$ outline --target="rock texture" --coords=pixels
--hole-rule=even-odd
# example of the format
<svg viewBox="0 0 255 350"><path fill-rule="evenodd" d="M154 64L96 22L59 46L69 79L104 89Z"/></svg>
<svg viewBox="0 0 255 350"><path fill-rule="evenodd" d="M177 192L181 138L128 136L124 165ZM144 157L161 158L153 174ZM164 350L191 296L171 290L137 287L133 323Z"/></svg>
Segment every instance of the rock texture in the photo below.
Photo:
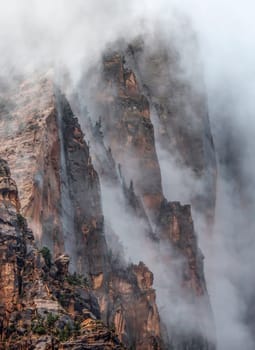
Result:
<svg viewBox="0 0 255 350"><path fill-rule="evenodd" d="M168 65L174 71L177 66L164 50L148 52L143 43L139 42L115 51L108 51L103 58L101 75L90 78L98 83L90 98L91 109L95 115L90 116L82 104L84 89L88 82L85 78L73 93L70 105L66 97L55 84L51 74L34 75L27 79L21 78L0 93L0 154L10 164L20 195L6 162L0 159L0 302L0 333L3 349L119 349L156 350L163 349L186 350L215 350L213 325L203 268L203 256L199 249L189 204L183 206L178 202L168 202L163 192L156 142L181 166L190 168L194 177L203 183L202 190L191 198L192 203L211 223L213 216L216 172L213 145L204 96L190 91L190 87L168 75ZM124 243L119 239L123 224L120 219L113 231L111 217L103 217L101 186L116 192L105 205L119 206L137 232L137 245L141 244L141 255L146 261L136 264L126 260ZM169 314L161 322L158 306L161 286L168 285L166 305ZM174 314L175 301L186 311L177 323ZM154 276L157 281L157 291L153 286ZM156 113L157 123L151 117ZM72 109L78 115L79 121L74 115ZM84 134L78 122L82 123Z"/></svg>
<svg viewBox="0 0 255 350"><path fill-rule="evenodd" d="M113 53L104 57L103 68L104 89L99 90L97 109L101 116L103 126L103 130L106 142L109 146L116 162L120 164L127 181L133 180L138 193L142 198L145 208L153 218L155 213L159 208L163 198L161 182L161 176L157 156L154 145L154 135L153 126L150 119L150 109L148 100L140 91L134 72L124 67L124 57L118 53Z"/></svg>
<svg viewBox="0 0 255 350"><path fill-rule="evenodd" d="M158 234L161 241L170 241L173 248L173 255L164 262L171 265L175 256L182 256L181 264L171 268L176 270L175 274L179 276L181 285L181 289L177 292L190 307L190 314L193 318L191 327L193 331L187 330L180 334L178 330L174 330L170 337L170 343L173 348L182 349L215 349L214 339L215 337L215 329L213 320L210 316L212 312L209 298L207 292L203 266L203 256L198 247L196 235L194 229L190 205L186 205L182 206L179 202L163 202L158 219Z"/></svg>
<svg viewBox="0 0 255 350"><path fill-rule="evenodd" d="M158 220L158 225L159 235L162 240L169 240L176 251L180 251L185 257L185 266L183 270L183 282L186 288L190 289L197 296L206 294L206 286L203 271L203 256L198 247L197 243L197 239L194 231L193 222L191 215L191 209L190 205L186 205L182 206L179 202L163 202L161 208Z"/></svg>
<svg viewBox="0 0 255 350"><path fill-rule="evenodd" d="M21 207L21 213L27 216L31 227L32 227L38 240L43 240L43 244L46 243L57 253L63 249L63 239L56 243L56 238L62 234L60 218L60 209L59 204L61 200L61 183L59 170L61 167L61 162L58 132L57 115L54 101L53 84L44 77L40 77L37 84L33 79L24 81L6 91L2 105L0 114L1 132L1 138L3 141L1 145L1 156L8 160L19 188Z"/></svg>
<svg viewBox="0 0 255 350"><path fill-rule="evenodd" d="M165 279L171 278L171 272L177 276L176 281L176 292L180 293L183 303L188 302L191 314L187 313L185 317L194 316L196 326L190 331L177 332L173 329L168 330L170 341L166 341L166 346L178 349L214 349L214 330L210 305L205 282L203 267L203 257L198 247L196 234L194 230L190 206L182 206L176 202L168 202L164 197L161 184L160 166L157 157L153 125L151 121L151 108L157 108L153 99L153 92L147 92L147 97L143 96L142 73L139 77L139 67L135 65L134 59L128 56L133 49L129 46L128 51L121 51L109 53L103 58L102 77L95 95L91 97L94 101L93 109L100 117L95 126L100 125L100 143L110 148L113 167L120 163L118 172L127 202L127 210L132 209L136 217L140 217L146 223L154 252L165 242L171 246L173 252L167 256L158 258L168 265L170 273L166 273ZM210 174L209 179L203 172L208 170L204 160L207 142L203 139L209 129L209 125L198 128L199 142L196 141L196 135L189 129L187 137L179 124L179 130L168 114L164 119L170 129L172 124L172 138L176 138L168 149L169 155L175 147L181 158L183 152L183 159L178 160L187 166L193 165L194 176L201 177L206 182L213 178L214 184L210 189L211 203L206 206L200 192L192 200L203 207L205 216L210 221L213 216L214 206L215 174ZM204 106L197 118L201 118L201 125L206 121L206 110ZM184 101L178 108L179 114L174 116L175 120L182 118L181 123L185 123L180 110L184 107ZM104 163L97 158L97 168L102 169ZM103 182L108 175L100 171L100 177ZM213 151L213 145L211 142L212 166L214 168ZM92 137L93 153L97 147ZM131 180L130 186L126 186L125 179ZM135 67L138 77L130 67ZM159 139L163 146L163 137ZM167 128L162 124L161 129ZM182 143L177 142L180 137ZM182 264L175 263L182 260ZM157 79L156 86L160 84Z"/></svg>
<svg viewBox="0 0 255 350"><path fill-rule="evenodd" d="M1 111L0 117L2 146L0 148L0 153L9 162L20 191L21 213L27 217L29 224L35 233L37 239L41 246L46 245L56 254L65 251L72 257L71 263L73 270L76 266L79 272L96 275L107 269L107 262L104 253L106 249L105 241L102 234L103 219L100 200L100 190L98 177L92 165L88 147L84 140L78 121L74 117L67 100L54 85L51 79L44 76L35 76L28 80L23 81L12 91L8 95L9 101Z"/></svg>
<svg viewBox="0 0 255 350"><path fill-rule="evenodd" d="M32 93L33 103L28 99L19 104L8 108L8 113L17 125L19 115L25 124L19 134L20 140L31 139L32 141L26 144L25 152L29 152L32 157L25 157L23 167L19 168L18 158L23 156L23 147L17 147L15 142L16 134L2 134L6 141L2 152L14 166L13 176L17 177L17 181L21 188L21 213L27 215L29 222L37 233L37 241L41 246L46 245L51 249L53 256L57 258L56 265L63 273L67 274L67 267L63 267L58 254L68 253L71 257L69 270L84 274L99 300L102 318L108 326L116 328L116 332L127 346L131 344L138 349L144 349L145 343L147 349L155 349L161 344L159 318L155 301L155 291L151 288L144 289L139 287L137 273L125 272L129 265L120 266L116 269L111 261L104 234L104 225L100 197L100 189L98 176L93 167L88 146L84 140L84 136L68 102L58 89L52 84L50 78L34 77L31 81L19 84L19 89L14 90L18 102L19 95L18 91L25 95ZM119 319L116 315L119 311L119 306L123 310L128 310L132 307L132 312L126 312L121 317L126 324L120 328ZM3 128L7 126L8 122L5 106L2 110L1 121ZM67 348L78 348L83 340L82 336L77 341L68 343ZM111 339L109 330L100 326L102 337ZM125 290L125 285L129 285L129 297L122 297ZM34 128L37 128L38 142L29 134L34 132ZM74 303L68 296L65 307ZM47 96L46 103L40 99L44 92ZM10 195L10 190L8 196L15 202L15 194ZM46 157L41 153L47 149ZM37 204L41 215L37 215ZM41 106L42 110L37 111L37 106ZM32 129L27 126L34 122ZM41 177L36 181L38 172ZM137 327L134 335L134 327L136 323ZM36 127L39 119L40 127ZM133 264L131 270L137 267ZM41 159L38 164L36 159Z"/></svg>
<svg viewBox="0 0 255 350"><path fill-rule="evenodd" d="M100 320L100 313L97 301L83 277L76 274L70 275L68 271L69 257L65 255L58 256L54 264L51 260L51 255L48 249L44 248L40 251L35 247L33 233L28 229L26 221L19 213L19 202L16 184L10 176L10 171L6 162L0 159L0 177L1 183L5 182L6 186L1 188L0 209L0 258L1 262L0 275L0 349L116 349L124 349L113 330L109 330Z"/></svg>
<svg viewBox="0 0 255 350"><path fill-rule="evenodd" d="M124 270L113 265L112 277L110 281L109 289L108 312L108 323L113 325L121 341L130 349L149 350L163 349L163 342L161 337L160 322L159 316L156 304L156 295L155 291L152 287L153 281L153 275L145 265L140 262L139 265L132 265Z"/></svg>
<svg viewBox="0 0 255 350"><path fill-rule="evenodd" d="M153 108L156 120L156 139L161 149L169 155L180 169L187 168L191 170L190 176L199 184L191 195L192 204L196 210L204 214L209 225L213 225L214 212L216 197L216 188L217 174L216 159L213 138L211 132L208 111L207 101L201 67L197 53L198 49L194 39L186 32L187 39L189 44L192 67L185 71L180 57L178 45L173 43L170 48L158 32L157 38L151 39L153 43L149 44L141 38L134 41L127 49L125 56L128 63L136 71Z"/></svg>

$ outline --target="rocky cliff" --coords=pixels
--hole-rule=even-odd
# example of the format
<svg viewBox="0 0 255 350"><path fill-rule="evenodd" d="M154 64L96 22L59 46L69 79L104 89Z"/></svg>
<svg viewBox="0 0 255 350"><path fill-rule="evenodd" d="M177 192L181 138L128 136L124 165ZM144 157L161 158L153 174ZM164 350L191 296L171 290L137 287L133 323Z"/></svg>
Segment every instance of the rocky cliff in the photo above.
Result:
<svg viewBox="0 0 255 350"><path fill-rule="evenodd" d="M145 208L153 218L154 218L163 198L161 180L160 170L154 145L154 132L150 117L150 108L148 99L141 92L134 73L124 67L124 58L119 52L105 55L103 62L103 83L98 89L96 109L101 118L105 140L106 144L110 147L113 157L118 164L120 164L127 181L133 181L139 195L143 200Z"/></svg>
<svg viewBox="0 0 255 350"><path fill-rule="evenodd" d="M109 174L101 170L110 168L110 163L116 169L118 163L118 170L114 177L114 187L121 186L126 200L122 209L143 221L146 238L142 241L148 249L148 254L140 252L142 257L156 274L161 274L158 269L159 264L169 264L170 268L168 272L164 271L166 279L171 279L177 261L182 260L181 264L177 263L178 267L174 274L178 276L176 280L176 293L182 295L180 303L188 301L196 326L192 325L194 337L185 331L177 336L173 330L169 330L170 342L166 341L167 346L183 348L187 347L199 349L214 348L213 342L214 332L209 299L207 293L203 269L203 257L197 245L197 239L192 220L190 206L182 206L178 203L167 201L164 197L161 182L160 164L158 160L154 128L151 115L155 107L153 92L149 92L143 84L143 72L139 73L139 68L134 58L135 54L131 46L127 49L109 52L104 56L100 78L90 72L90 79L99 82L90 98L89 106L95 115L92 119L96 120L89 137L91 143L92 155L99 173L103 188L109 184ZM192 170L197 178L204 183L199 193L195 191L195 195L191 199L198 210L201 205L201 210L208 223L212 224L214 208L216 175L215 155L207 117L207 111L205 103L196 117L200 120L200 129L194 134L191 127L187 132L187 138L184 134L185 121L181 115L184 105L183 101L178 107L178 115L173 121L168 115L164 118L172 129L172 138L176 139L168 150L169 156L174 149L184 158L178 161L186 166L193 166ZM162 245L170 245L173 250L162 257ZM71 102L78 114L82 116L82 106L77 106L77 99ZM85 97L82 82L78 89L78 94ZM97 155L99 147L105 156L100 159ZM91 128L91 115L88 122L84 121L86 127ZM159 277L158 284L164 284L163 279ZM179 117L179 128L174 124ZM186 119L192 119L193 111L191 116L185 115ZM199 134L199 145L195 138ZM206 192L207 184L210 188L210 192ZM179 137L182 141L182 145L177 142ZM206 156L206 152L210 153L211 158ZM209 170L207 165L206 161L210 161ZM163 142L160 136L158 143ZM138 236L136 242L141 242ZM159 290L157 296L161 298ZM163 131L165 126L160 126ZM130 187L125 184L130 182ZM153 257L158 254L158 259ZM212 339L207 342L207 337ZM204 202L208 197L208 203ZM167 83L171 85L171 80ZM137 234L142 235L142 231ZM184 317L189 317L189 313Z"/></svg>
<svg viewBox="0 0 255 350"><path fill-rule="evenodd" d="M190 174L186 170L186 175L193 177L195 186L190 199L194 208L205 216L208 225L212 225L216 198L216 190L217 172L215 151L208 113L206 91L200 62L197 54L198 48L194 37L187 33L189 44L189 54L192 65L183 63L181 57L181 49L177 43L171 42L171 48L162 35L159 31L149 44L144 38L140 37L127 46L125 53L125 59L127 63L136 73L150 102L154 117L155 132L159 151L164 152L174 162L175 166L184 169L190 169Z"/></svg>
<svg viewBox="0 0 255 350"><path fill-rule="evenodd" d="M1 261L0 278L0 349L7 349L124 349L113 330L109 330L100 320L100 312L98 302L88 285L88 281L78 274L72 274L68 272L69 257L65 255L58 256L54 263L51 259L51 253L46 247L39 251L35 244L33 233L28 227L25 219L19 212L20 205L15 181L11 177L9 167L4 160L0 159L0 179L1 183L0 196L0 257Z"/></svg>
<svg viewBox="0 0 255 350"><path fill-rule="evenodd" d="M114 271L105 239L103 218L100 197L100 189L98 176L93 167L89 153L89 148L84 140L83 134L77 121L74 117L67 100L53 84L50 79L38 77L20 84L11 98L19 102L19 94L24 95L28 98L13 106L10 101L2 110L1 120L4 132L8 126L9 120L7 116L11 117L16 126L12 131L12 135L3 132L2 136L6 141L1 151L14 167L13 175L21 188L20 205L16 206L21 209L22 215L26 215L29 223L35 232L37 244L42 247L46 245L51 249L53 257L57 258L59 254L66 253L70 255L70 271L83 274L94 290L99 300L104 321L111 327L116 328L120 337L124 339L126 344L132 346L143 349L146 343L146 349L153 349L160 341L159 318L155 301L155 292L149 283L146 288L139 285L138 281L139 271L143 275L143 269L136 271L136 265L119 266ZM125 311L121 318L116 315L121 315L119 308L128 310L132 304L133 312ZM9 191L8 195L14 203L16 194ZM125 293L126 285L129 297L119 300ZM23 120L22 129L18 128L19 118ZM23 159L24 164L19 169L19 158ZM133 330L136 323L138 328L134 334ZM26 95L32 93L32 100ZM21 141L17 148L17 141ZM141 319L140 314L145 314Z"/></svg>
<svg viewBox="0 0 255 350"><path fill-rule="evenodd" d="M176 119L188 120L188 115L181 114L184 102L176 109L153 89L160 84L160 77L151 80L148 71L151 64L145 63L145 72L140 65L142 48L131 46L123 50L109 51L103 57L101 74L90 80L98 82L90 100L91 116L84 107L86 76L73 91L69 102L50 73L18 79L1 93L0 113L1 157L8 160L15 182L11 179L9 168L5 161L0 162L1 244L1 262L2 342L10 348L63 349L120 349L125 348L143 350L169 349L188 350L210 350L215 348L212 316L203 269L203 256L199 249L189 206L167 200L163 191L157 142L171 154L177 149L180 162L192 168L195 175L211 186L209 200L206 205L202 194L198 193L191 199L194 205L205 209L205 216L213 218L215 174L213 146L204 103L198 101L192 115L198 115L200 126L195 134L179 125ZM158 112L161 133L156 133L152 113ZM175 317L179 307L182 317ZM210 163L208 175L206 160Z"/></svg>
<svg viewBox="0 0 255 350"><path fill-rule="evenodd" d="M103 268L107 268L104 258L104 239L100 234L97 241L91 237L102 231L102 224L103 220L100 201L100 193L98 177L91 163L88 149L79 126L66 100L55 87L51 79L44 76L37 76L31 79L23 81L15 87L14 91L9 92L8 103L1 111L1 135L3 142L1 148L1 155L8 160L20 191L21 213L28 218L29 224L33 230L40 245L46 245L56 254L64 250L73 258L71 264L88 273L98 274ZM83 249L91 251L87 254L80 253ZM78 234L73 240L74 232ZM93 260L98 251L99 256Z"/></svg>

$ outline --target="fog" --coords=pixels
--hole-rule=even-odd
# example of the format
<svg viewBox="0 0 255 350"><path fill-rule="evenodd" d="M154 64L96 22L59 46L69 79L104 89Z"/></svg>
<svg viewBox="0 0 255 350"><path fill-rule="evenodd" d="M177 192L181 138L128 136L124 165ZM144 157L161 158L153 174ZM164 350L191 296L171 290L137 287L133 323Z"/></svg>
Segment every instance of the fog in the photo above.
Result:
<svg viewBox="0 0 255 350"><path fill-rule="evenodd" d="M203 233L204 224L197 213L193 212L199 237L199 243L205 256L206 276L215 319L219 350L255 349L252 331L255 323L252 307L255 295L254 290L255 280L253 271L255 242L254 236L255 188L255 163L254 159L255 127L254 109L255 93L255 33L254 16L255 6L252 0L235 1L225 0L139 1L131 1L121 2L117 0L88 1L76 0L35 1L0 0L0 77L9 79L11 74L47 69L52 65L59 73L63 68L70 73L71 81L75 84L90 65L99 60L105 47L119 38L123 37L128 41L140 33L152 35L156 27L160 27L166 39L174 40L180 54L183 73L186 79L192 82L194 87L206 90L211 125L217 154L218 168L217 202L215 224L213 235L209 240ZM196 189L202 185L194 179L189 169L179 168L174 157L170 158L158 147L158 155L161 168L164 191L169 200L180 200L188 203ZM204 85L200 86L194 78L192 52L186 30L188 25L193 29L201 62L200 67L204 77ZM138 260L137 253L132 249L135 245L135 237L131 236L129 241L121 238L128 259ZM107 193L103 191L103 198L107 198ZM130 256L130 251L134 252L136 256ZM124 226L122 232L127 232Z"/></svg>

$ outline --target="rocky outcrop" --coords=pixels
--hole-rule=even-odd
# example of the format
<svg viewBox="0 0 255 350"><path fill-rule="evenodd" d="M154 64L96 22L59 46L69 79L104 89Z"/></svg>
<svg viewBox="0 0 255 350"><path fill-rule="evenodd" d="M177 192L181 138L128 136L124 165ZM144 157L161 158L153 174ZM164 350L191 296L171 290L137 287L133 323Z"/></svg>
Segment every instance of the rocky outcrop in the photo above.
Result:
<svg viewBox="0 0 255 350"><path fill-rule="evenodd" d="M21 213L27 217L30 225L35 233L37 240L42 244L47 244L56 254L63 249L62 228L60 218L61 186L61 182L59 170L61 167L60 161L61 161L58 132L57 115L54 101L53 84L46 77L38 77L38 79L26 80L6 92L8 99L0 113L1 135L2 142L0 151L2 156L7 159L19 188L21 208Z"/></svg>
<svg viewBox="0 0 255 350"><path fill-rule="evenodd" d="M99 88L97 109L101 116L104 135L106 143L110 148L116 163L121 164L125 178L129 181L133 180L136 189L138 194L142 198L145 208L154 219L156 210L157 211L163 198L161 183L161 176L154 143L154 135L153 126L150 119L150 112L149 103L146 97L141 93L134 73L124 67L124 59L122 55L118 53L113 53L104 57L103 68L104 90Z"/></svg>
<svg viewBox="0 0 255 350"><path fill-rule="evenodd" d="M145 265L140 262L139 265L132 265L124 269L119 268L115 265L113 269L109 285L108 314L108 323L113 325L120 340L130 348L141 350L150 350L163 349L163 344L160 327L160 321L156 303L156 295L155 291L152 287L153 281L153 275Z"/></svg>
<svg viewBox="0 0 255 350"><path fill-rule="evenodd" d="M169 334L169 346L179 349L196 349L200 350L207 349L213 350L216 349L215 342L216 336L211 307L206 287L203 265L203 261L204 257L198 247L196 234L194 230L190 204L182 206L179 202L165 202L162 203L159 216L157 228L158 230L157 234L161 241L171 243L172 251L169 257L165 257L165 263L171 265L180 258L179 263L171 268L175 273L180 288L175 292L189 309L185 317L192 317L192 322L187 322L186 329L181 332L173 328Z"/></svg>
<svg viewBox="0 0 255 350"><path fill-rule="evenodd" d="M139 38L129 45L125 54L126 61L137 73L155 114L155 126L156 139L160 147L175 162L175 166L181 169L191 169L190 175L197 184L191 194L191 200L193 207L205 216L208 225L212 225L213 221L216 197L216 191L217 171L214 144L209 121L207 99L200 64L197 53L198 49L194 38L189 37L189 53L192 57L192 64L191 72L184 70L179 51L178 44L172 42L170 49L160 33L158 33L149 45L145 39Z"/></svg>
<svg viewBox="0 0 255 350"><path fill-rule="evenodd" d="M92 165L88 147L84 140L78 121L74 117L69 105L65 98L52 82L51 77L44 76L35 76L18 84L12 93L8 107L2 108L0 117L2 145L0 151L3 157L7 159L12 169L20 191L21 214L26 216L39 244L48 246L56 255L65 251L71 256L71 269L90 275L97 275L107 268L106 247L104 238L102 234L103 226L103 219L100 198L100 189L98 177Z"/></svg>
<svg viewBox="0 0 255 350"><path fill-rule="evenodd" d="M84 140L84 135L81 130L78 120L74 116L69 104L63 95L58 93L58 112L61 118L61 135L63 146L63 152L65 159L64 181L66 182L62 191L63 203L62 208L72 214L69 218L71 233L68 229L66 233L71 238L65 237L65 241L70 242L70 247L73 243L69 241L76 241L75 242L73 255L76 259L75 265L79 271L90 275L92 279L101 274L105 274L109 269L108 264L107 249L105 239L103 233L103 217L101 205L99 178L92 164L91 158L88 145ZM62 216L69 215L65 211ZM66 205L66 201L69 201L69 205ZM74 240L72 236L76 236Z"/></svg>
<svg viewBox="0 0 255 350"><path fill-rule="evenodd" d="M121 342L130 349L151 350L168 348L182 350L214 350L212 318L203 269L203 257L199 249L189 206L183 206L176 202L168 202L164 197L155 140L176 161L176 165L190 168L194 177L203 184L201 193L194 192L192 203L212 221L214 208L215 166L214 152L204 96L192 92L183 82L174 81L171 74L166 73L170 58L161 51L148 53L142 44L133 44L120 51L109 52L103 57L102 74L90 100L94 116L90 117L76 102L84 97L71 100L72 107L49 75L34 76L27 80L21 80L4 93L0 102L0 133L1 137L0 154L9 161L20 191L20 198L6 162L0 160L0 225L2 229L1 268L2 332L3 341L14 349L13 338L18 346L26 347L24 340L39 348L80 349L123 349ZM142 262L137 265L126 261L125 244L119 240L122 223L113 230L109 218L104 218L101 200L100 181L103 191L106 186L122 199L116 202L113 195L107 204L119 206L131 223L130 230L137 224L137 242L143 242L142 254L148 267ZM159 289L162 284L172 288L167 290L169 315L161 323L156 301L161 295L153 286L153 274L149 269L154 271ZM185 309L183 318L177 321L171 310L175 301ZM86 133L86 142L78 120L73 113L74 108ZM36 248L30 226L33 230L41 251ZM82 84L75 93L82 94ZM28 218L28 226L22 215ZM157 122L151 116L156 114ZM182 95L178 101L176 94ZM177 66L173 63L173 71Z"/></svg>
<svg viewBox="0 0 255 350"><path fill-rule="evenodd" d="M212 228L215 208L217 172L214 145L211 132L203 80L198 60L194 58L197 63L191 77L183 69L177 49L173 45L170 50L160 35L153 45L148 45L146 39L137 39L131 45L116 44L117 50L107 54L103 57L102 77L89 99L96 102L91 104L93 112L99 116L106 146L109 147L116 162L121 164L125 178L128 182L133 180L136 192L141 197L148 215L155 220L155 213L159 208L163 198L161 182L161 178L155 146L155 139L160 152L159 157L168 157L171 165L175 168L173 178L182 176L187 184L185 200L191 201L193 208L204 217L206 224L205 229L210 233ZM167 192L169 199L173 198L170 188ZM176 186L174 180L169 179L172 187ZM168 180L164 178L164 183Z"/></svg>
<svg viewBox="0 0 255 350"><path fill-rule="evenodd" d="M158 220L158 236L163 240L169 240L175 251L181 253L182 256L185 257L183 269L183 284L197 296L207 294L203 268L203 256L198 247L196 235L194 231L193 222L191 214L191 209L190 205L186 205L182 206L179 202L163 202L161 208Z"/></svg>
<svg viewBox="0 0 255 350"><path fill-rule="evenodd" d="M116 332L126 344L142 344L159 344L159 332L154 330L149 326L144 328L144 323L139 323L140 313L144 315L143 322L150 324L152 315L149 310L153 308L155 315L155 329L159 329L159 319L155 299L155 291L148 289L148 297L143 289L139 289L135 273L130 280L125 271L128 265L118 266L118 274L122 274L123 284L130 283L130 297L119 301L123 291L122 283L112 282L118 279L110 260L110 254L106 244L104 233L104 225L101 205L99 179L94 169L89 151L89 147L84 140L84 136L77 120L73 115L71 108L65 97L51 82L50 78L34 77L31 81L21 82L18 89L14 90L17 104L7 111L18 126L18 116L23 120L23 129L19 131L18 136L22 142L20 147L16 147L16 131L14 127L12 135L2 133L6 148L1 148L1 152L10 160L14 167L13 175L21 188L21 199L17 206L21 211L22 215L26 214L30 225L37 231L36 239L40 246L47 245L56 259L55 265L59 272L58 275L68 275L68 270L80 274L85 274L87 281L95 292L100 304L102 318L108 326L114 326L116 320ZM73 290L67 291L64 296L59 295L60 284L55 292L70 313L73 313L73 306L75 302L72 297ZM128 310L135 302L137 307L132 312L124 314L123 318L128 326L121 329L115 316L117 306ZM99 325L99 332L105 340L111 341L112 334L104 325ZM80 338L65 345L68 348L73 347L78 349L85 335L80 333ZM1 121L3 127L7 127L6 108L2 110ZM24 162L20 170L18 160L21 156ZM19 101L19 93L25 95L27 99ZM134 329L133 324L138 325L134 336L132 333ZM80 279L75 276L74 284L79 283ZM99 346L102 340L99 336L99 342L93 345ZM50 280L53 289L56 283ZM68 269L69 261L66 252L70 257L70 265ZM32 137L34 132L35 129L37 137ZM33 100L28 99L31 93ZM11 200L15 202L15 194ZM35 289L41 287L35 284ZM24 157L28 153L30 157ZM109 295L115 295L114 299ZM109 172L108 178L112 177ZM25 143L26 139L31 141Z"/></svg>
<svg viewBox="0 0 255 350"><path fill-rule="evenodd" d="M68 271L69 257L65 255L59 256L53 264L50 252L45 246L40 252L35 246L32 231L28 229L25 218L19 214L19 202L16 184L10 176L10 171L6 162L0 159L0 181L11 185L1 189L0 208L0 258L1 262L0 275L0 349L120 349L124 349L114 332L108 329L100 320L100 313L97 300L83 277L76 274L70 275ZM15 201L12 200L15 191Z"/></svg>
<svg viewBox="0 0 255 350"><path fill-rule="evenodd" d="M1 159L0 160L0 200L6 204L7 205L13 206L16 210L18 213L20 209L20 204L18 196L18 192L17 187L15 182L11 177L10 170L8 164L5 160Z"/></svg>
<svg viewBox="0 0 255 350"><path fill-rule="evenodd" d="M176 281L175 291L178 295L179 303L188 304L188 310L184 318L192 317L194 321L192 327L187 321L188 329L176 331L175 327L167 327L169 339L165 341L167 346L178 349L215 349L214 329L211 310L205 282L203 267L203 257L198 247L197 240L192 221L190 206L182 206L178 203L165 200L162 192L160 171L156 151L153 126L150 118L151 108L156 108L152 92L142 86L143 80L133 58L128 57L130 51L120 51L109 54L104 57L102 78L93 97L94 101L93 110L100 115L100 140L110 147L115 166L121 164L118 171L126 200L123 210L131 211L135 217L139 217L147 225L149 234L148 239L148 244L154 252L160 253L158 246L170 245L171 249L158 258L161 263L169 266L169 273L166 271L165 279L171 279L174 273ZM196 156L201 169L207 168L203 160L205 154L200 147L204 147L202 136L200 146L196 149L196 136L190 133L184 141L184 146L175 142L168 149L169 155L175 147L178 153L182 152L188 158L190 163L179 160L180 164L187 166L193 165L197 177L204 177L203 170L196 172L196 162L186 153L185 148L193 148L191 153ZM196 192L196 198L205 211L209 210L213 214L214 206L213 200L207 209L200 195ZM181 129L177 129L173 126L174 136L177 140L182 133ZM199 130L199 137L209 129L209 125ZM100 170L100 179L105 180L105 174ZM204 116L202 112L198 117L204 122ZM167 123L171 124L171 118L166 116ZM116 291L121 290L121 285L117 284ZM103 167L99 160L97 166L102 169ZM136 74L129 67L136 67ZM143 96L142 89L146 92L148 97ZM159 138L163 148L163 139ZM131 180L128 187L125 182ZM121 324L126 324L121 318Z"/></svg>

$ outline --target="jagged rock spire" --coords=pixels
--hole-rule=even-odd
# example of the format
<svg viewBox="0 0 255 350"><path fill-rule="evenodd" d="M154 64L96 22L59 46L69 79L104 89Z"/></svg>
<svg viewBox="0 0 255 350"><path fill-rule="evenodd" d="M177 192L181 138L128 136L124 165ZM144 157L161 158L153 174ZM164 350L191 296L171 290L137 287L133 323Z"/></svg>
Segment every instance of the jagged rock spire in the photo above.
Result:
<svg viewBox="0 0 255 350"><path fill-rule="evenodd" d="M8 164L5 160L0 158L0 202L2 202L6 205L11 206L16 209L18 213L20 209L20 204L18 195L18 191L17 186L15 182L11 177L11 173Z"/></svg>

